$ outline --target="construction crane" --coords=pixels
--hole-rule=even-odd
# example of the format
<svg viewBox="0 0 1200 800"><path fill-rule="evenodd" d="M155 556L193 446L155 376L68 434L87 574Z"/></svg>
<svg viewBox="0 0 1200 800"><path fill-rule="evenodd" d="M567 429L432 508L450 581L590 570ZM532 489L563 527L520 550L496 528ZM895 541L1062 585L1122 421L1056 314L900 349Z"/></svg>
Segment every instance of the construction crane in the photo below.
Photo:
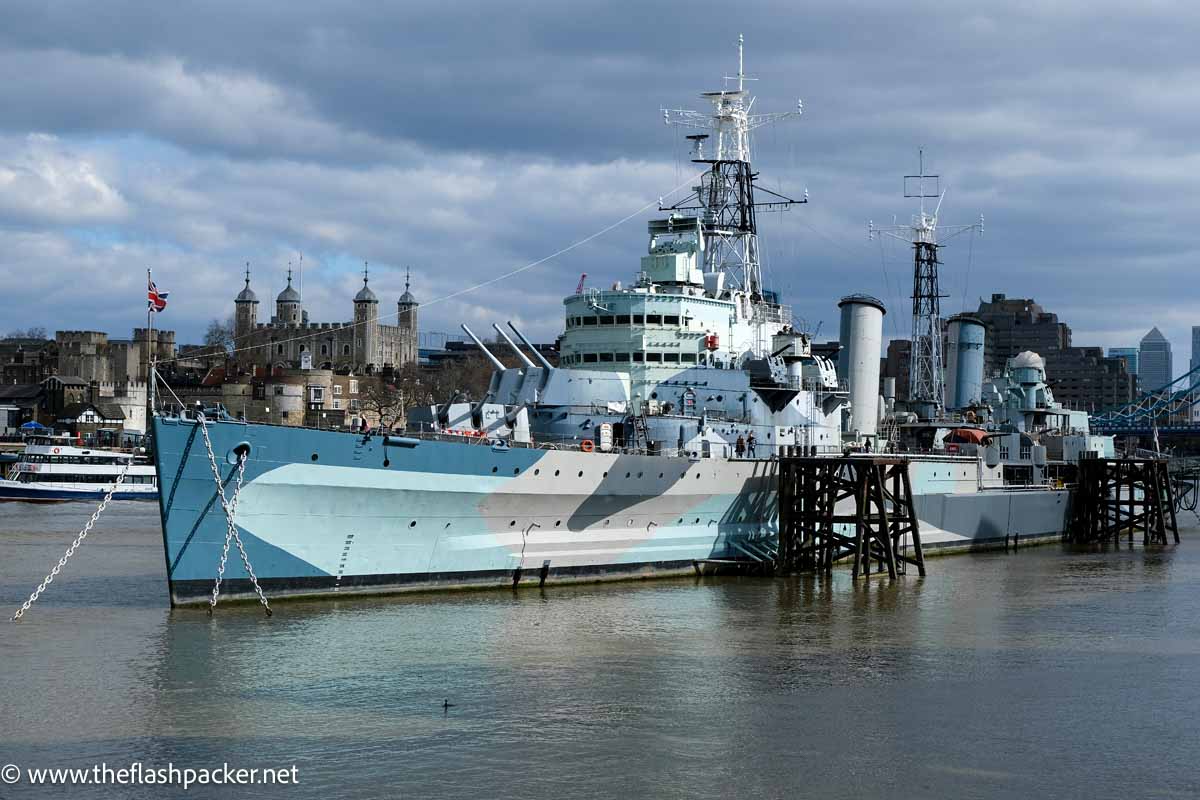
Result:
<svg viewBox="0 0 1200 800"><path fill-rule="evenodd" d="M582 273L576 288L575 293L577 295L582 294L587 273Z"/></svg>

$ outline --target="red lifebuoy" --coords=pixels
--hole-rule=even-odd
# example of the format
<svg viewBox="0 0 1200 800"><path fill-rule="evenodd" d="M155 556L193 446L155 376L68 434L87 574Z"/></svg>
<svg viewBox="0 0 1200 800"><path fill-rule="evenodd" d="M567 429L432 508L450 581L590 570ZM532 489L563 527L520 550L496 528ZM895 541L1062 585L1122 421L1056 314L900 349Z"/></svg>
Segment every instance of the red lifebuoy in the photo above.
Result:
<svg viewBox="0 0 1200 800"><path fill-rule="evenodd" d="M595 446L593 440L583 440L580 446L582 451L586 453L590 453L593 452Z"/></svg>
<svg viewBox="0 0 1200 800"><path fill-rule="evenodd" d="M710 334L705 337L705 347L710 351L716 351L719 347L719 339L717 334Z"/></svg>
<svg viewBox="0 0 1200 800"><path fill-rule="evenodd" d="M59 454L60 452L60 448L56 447L51 451L55 454Z"/></svg>

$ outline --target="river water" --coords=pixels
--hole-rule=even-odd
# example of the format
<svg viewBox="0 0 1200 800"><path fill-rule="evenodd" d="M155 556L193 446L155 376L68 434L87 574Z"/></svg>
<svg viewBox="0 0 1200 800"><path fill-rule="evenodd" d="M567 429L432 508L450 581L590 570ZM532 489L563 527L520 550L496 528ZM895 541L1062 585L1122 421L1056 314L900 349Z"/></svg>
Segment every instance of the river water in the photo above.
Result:
<svg viewBox="0 0 1200 800"><path fill-rule="evenodd" d="M1186 530L1180 547L1071 553L1056 545L1017 552L932 559L928 577L853 582L845 571L825 579L695 579L278 605L271 620L256 606L220 607L213 618L197 610L169 611L156 505L117 503L33 609L16 625L5 621L69 544L92 505L0 506L0 763L29 768L145 765L149 767L296 767L298 786L212 787L119 786L58 788L0 784L0 797L666 797L791 797L1102 798L1200 797L1200 531Z"/></svg>

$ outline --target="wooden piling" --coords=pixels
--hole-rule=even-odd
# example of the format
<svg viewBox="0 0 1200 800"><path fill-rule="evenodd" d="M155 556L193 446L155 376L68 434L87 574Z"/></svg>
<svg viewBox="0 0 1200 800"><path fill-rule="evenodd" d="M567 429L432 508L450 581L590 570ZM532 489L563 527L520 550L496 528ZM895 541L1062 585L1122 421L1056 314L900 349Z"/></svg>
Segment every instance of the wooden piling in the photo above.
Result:
<svg viewBox="0 0 1200 800"><path fill-rule="evenodd" d="M1118 541L1124 533L1132 544L1135 533L1141 532L1143 544L1168 544L1168 531L1172 534L1174 543L1180 543L1176 516L1172 482L1169 478L1166 459L1123 459L1082 458L1079 463L1077 489L1072 501L1071 519L1063 537L1069 542L1079 544Z"/></svg>
<svg viewBox="0 0 1200 800"><path fill-rule="evenodd" d="M885 569L892 579L905 572L908 565L916 566L921 576L925 575L924 559L906 460L892 457L804 457L786 456L780 460L779 478L780 528L776 571L781 574L808 571L831 571L834 563L852 557L852 576L869 576L873 560L879 573Z"/></svg>

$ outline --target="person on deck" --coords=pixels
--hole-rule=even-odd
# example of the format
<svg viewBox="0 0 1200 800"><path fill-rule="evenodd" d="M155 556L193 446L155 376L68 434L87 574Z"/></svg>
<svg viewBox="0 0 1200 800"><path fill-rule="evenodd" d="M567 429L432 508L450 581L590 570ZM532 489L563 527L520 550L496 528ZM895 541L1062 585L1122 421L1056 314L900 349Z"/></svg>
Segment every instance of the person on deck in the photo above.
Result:
<svg viewBox="0 0 1200 800"><path fill-rule="evenodd" d="M750 459L756 458L756 438L755 434L752 430L749 434L747 441L747 454Z"/></svg>
<svg viewBox="0 0 1200 800"><path fill-rule="evenodd" d="M735 444L735 450L736 458L740 459L743 458L745 451L745 439L739 434Z"/></svg>

